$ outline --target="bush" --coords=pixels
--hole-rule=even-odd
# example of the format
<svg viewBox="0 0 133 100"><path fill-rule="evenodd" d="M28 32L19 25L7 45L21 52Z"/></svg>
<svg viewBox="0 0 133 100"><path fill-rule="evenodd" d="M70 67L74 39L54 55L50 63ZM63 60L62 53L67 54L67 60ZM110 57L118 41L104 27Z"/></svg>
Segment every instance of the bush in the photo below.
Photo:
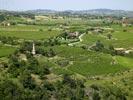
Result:
<svg viewBox="0 0 133 100"><path fill-rule="evenodd" d="M57 61L57 64L61 66L61 67L65 67L65 66L69 65L69 61L67 60L59 60L61 61Z"/></svg>
<svg viewBox="0 0 133 100"><path fill-rule="evenodd" d="M34 81L31 76L30 71L29 73L26 69L26 71L24 71L22 75L20 77L20 81L23 85L24 88L27 88L32 90L35 89L36 85Z"/></svg>
<svg viewBox="0 0 133 100"><path fill-rule="evenodd" d="M43 32L43 29L39 29L40 32Z"/></svg>
<svg viewBox="0 0 133 100"><path fill-rule="evenodd" d="M9 80L7 80L0 83L0 99L3 100L20 100L21 97L22 99L22 93L23 93L22 89L21 89L15 84L11 81Z"/></svg>

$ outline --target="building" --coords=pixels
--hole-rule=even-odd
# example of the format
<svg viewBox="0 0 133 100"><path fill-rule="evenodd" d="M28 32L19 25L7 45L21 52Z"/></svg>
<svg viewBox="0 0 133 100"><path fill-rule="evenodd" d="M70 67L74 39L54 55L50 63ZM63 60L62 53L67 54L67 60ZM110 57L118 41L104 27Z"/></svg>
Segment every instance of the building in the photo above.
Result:
<svg viewBox="0 0 133 100"><path fill-rule="evenodd" d="M72 32L74 33L69 33L67 34L69 38L75 38L79 36L79 32Z"/></svg>
<svg viewBox="0 0 133 100"><path fill-rule="evenodd" d="M127 50L124 48L116 48L114 49L117 53L118 54L128 54L132 52L133 52L133 50Z"/></svg>
<svg viewBox="0 0 133 100"><path fill-rule="evenodd" d="M125 53L125 48L114 48L116 54L119 55L124 55Z"/></svg>
<svg viewBox="0 0 133 100"><path fill-rule="evenodd" d="M5 21L4 21L0 24L3 26L10 26L10 23Z"/></svg>
<svg viewBox="0 0 133 100"><path fill-rule="evenodd" d="M122 26L125 27L127 26L127 19L128 18L124 17L122 19Z"/></svg>

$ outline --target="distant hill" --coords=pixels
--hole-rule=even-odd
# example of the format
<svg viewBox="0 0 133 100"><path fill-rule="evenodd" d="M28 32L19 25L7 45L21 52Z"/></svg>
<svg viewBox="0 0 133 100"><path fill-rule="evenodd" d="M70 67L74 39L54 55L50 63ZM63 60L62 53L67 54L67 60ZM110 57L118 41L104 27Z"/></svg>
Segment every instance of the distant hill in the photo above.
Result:
<svg viewBox="0 0 133 100"><path fill-rule="evenodd" d="M42 10L44 9L38 9L34 10L30 10L26 11L23 12L29 13L42 14L46 14L57 13L58 11L46 9Z"/></svg>
<svg viewBox="0 0 133 100"><path fill-rule="evenodd" d="M104 9L97 9L85 10L81 10L77 11L71 10L60 11L45 9L38 9L34 10L22 11L17 11L20 12L26 13L39 14L60 14L58 13L63 14L75 14L79 15L77 14L84 15L82 14L94 15L109 16L120 16L133 17L133 11L118 10ZM7 10L0 10L1 11L2 11L7 12L5 11ZM10 11L6 11L8 12L10 12ZM16 10L15 12L17 12Z"/></svg>
<svg viewBox="0 0 133 100"><path fill-rule="evenodd" d="M133 17L133 11L118 10L104 9L99 9L85 10L74 11L72 10L59 11L44 9L45 10L39 9L35 10L31 10L27 11L24 12L39 14L53 14L60 13L64 14L62 13L73 14L83 14L98 15L109 15L118 16L122 16Z"/></svg>
<svg viewBox="0 0 133 100"><path fill-rule="evenodd" d="M85 14L98 15L111 15L120 16L124 16L133 17L133 11L130 11L118 10L104 9L94 9L90 10L85 10L73 12L76 13Z"/></svg>

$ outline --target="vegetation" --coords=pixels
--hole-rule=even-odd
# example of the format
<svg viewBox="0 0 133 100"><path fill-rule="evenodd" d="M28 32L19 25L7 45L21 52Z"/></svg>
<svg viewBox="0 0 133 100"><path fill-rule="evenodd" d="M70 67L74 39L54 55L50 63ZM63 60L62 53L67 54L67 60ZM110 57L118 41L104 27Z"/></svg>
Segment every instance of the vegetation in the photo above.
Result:
<svg viewBox="0 0 133 100"><path fill-rule="evenodd" d="M8 13L0 12L0 78L0 98L3 100L69 100L132 100L133 96L133 81L133 49L132 45L133 41L133 28L131 18L129 18L129 25L123 27L120 22L122 21L122 16L112 16L112 19L109 20L108 16L92 15L81 15L75 14L63 13L52 15L29 14L21 13ZM35 55L33 52L35 47Z"/></svg>

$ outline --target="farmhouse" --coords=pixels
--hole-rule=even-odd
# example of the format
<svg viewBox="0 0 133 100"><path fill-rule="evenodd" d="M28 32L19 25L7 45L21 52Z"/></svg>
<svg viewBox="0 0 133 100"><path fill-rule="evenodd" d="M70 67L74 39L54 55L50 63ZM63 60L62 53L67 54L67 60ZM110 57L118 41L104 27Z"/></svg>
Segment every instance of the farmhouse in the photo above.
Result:
<svg viewBox="0 0 133 100"><path fill-rule="evenodd" d="M103 33L103 32L105 29L98 27L94 27L90 28L87 30L97 34L102 33Z"/></svg>
<svg viewBox="0 0 133 100"><path fill-rule="evenodd" d="M98 28L93 31L96 33L102 33L104 31L102 29Z"/></svg>
<svg viewBox="0 0 133 100"><path fill-rule="evenodd" d="M10 26L10 23L5 21L4 21L0 24L3 26Z"/></svg>
<svg viewBox="0 0 133 100"><path fill-rule="evenodd" d="M67 33L68 37L73 38L75 38L79 36L79 32L74 32L72 33Z"/></svg>
<svg viewBox="0 0 133 100"><path fill-rule="evenodd" d="M119 54L128 54L132 52L133 52L133 50L127 50L124 48L115 48L114 50Z"/></svg>
<svg viewBox="0 0 133 100"><path fill-rule="evenodd" d="M115 51L119 54L124 54L125 50L124 48L114 48Z"/></svg>
<svg viewBox="0 0 133 100"><path fill-rule="evenodd" d="M123 27L127 26L126 25L126 17L123 17L122 19L122 23L121 21Z"/></svg>
<svg viewBox="0 0 133 100"><path fill-rule="evenodd" d="M129 53L133 52L133 50L127 50L126 49L125 54L131 54Z"/></svg>
<svg viewBox="0 0 133 100"><path fill-rule="evenodd" d="M125 51L125 49L123 48L115 48L116 51Z"/></svg>

